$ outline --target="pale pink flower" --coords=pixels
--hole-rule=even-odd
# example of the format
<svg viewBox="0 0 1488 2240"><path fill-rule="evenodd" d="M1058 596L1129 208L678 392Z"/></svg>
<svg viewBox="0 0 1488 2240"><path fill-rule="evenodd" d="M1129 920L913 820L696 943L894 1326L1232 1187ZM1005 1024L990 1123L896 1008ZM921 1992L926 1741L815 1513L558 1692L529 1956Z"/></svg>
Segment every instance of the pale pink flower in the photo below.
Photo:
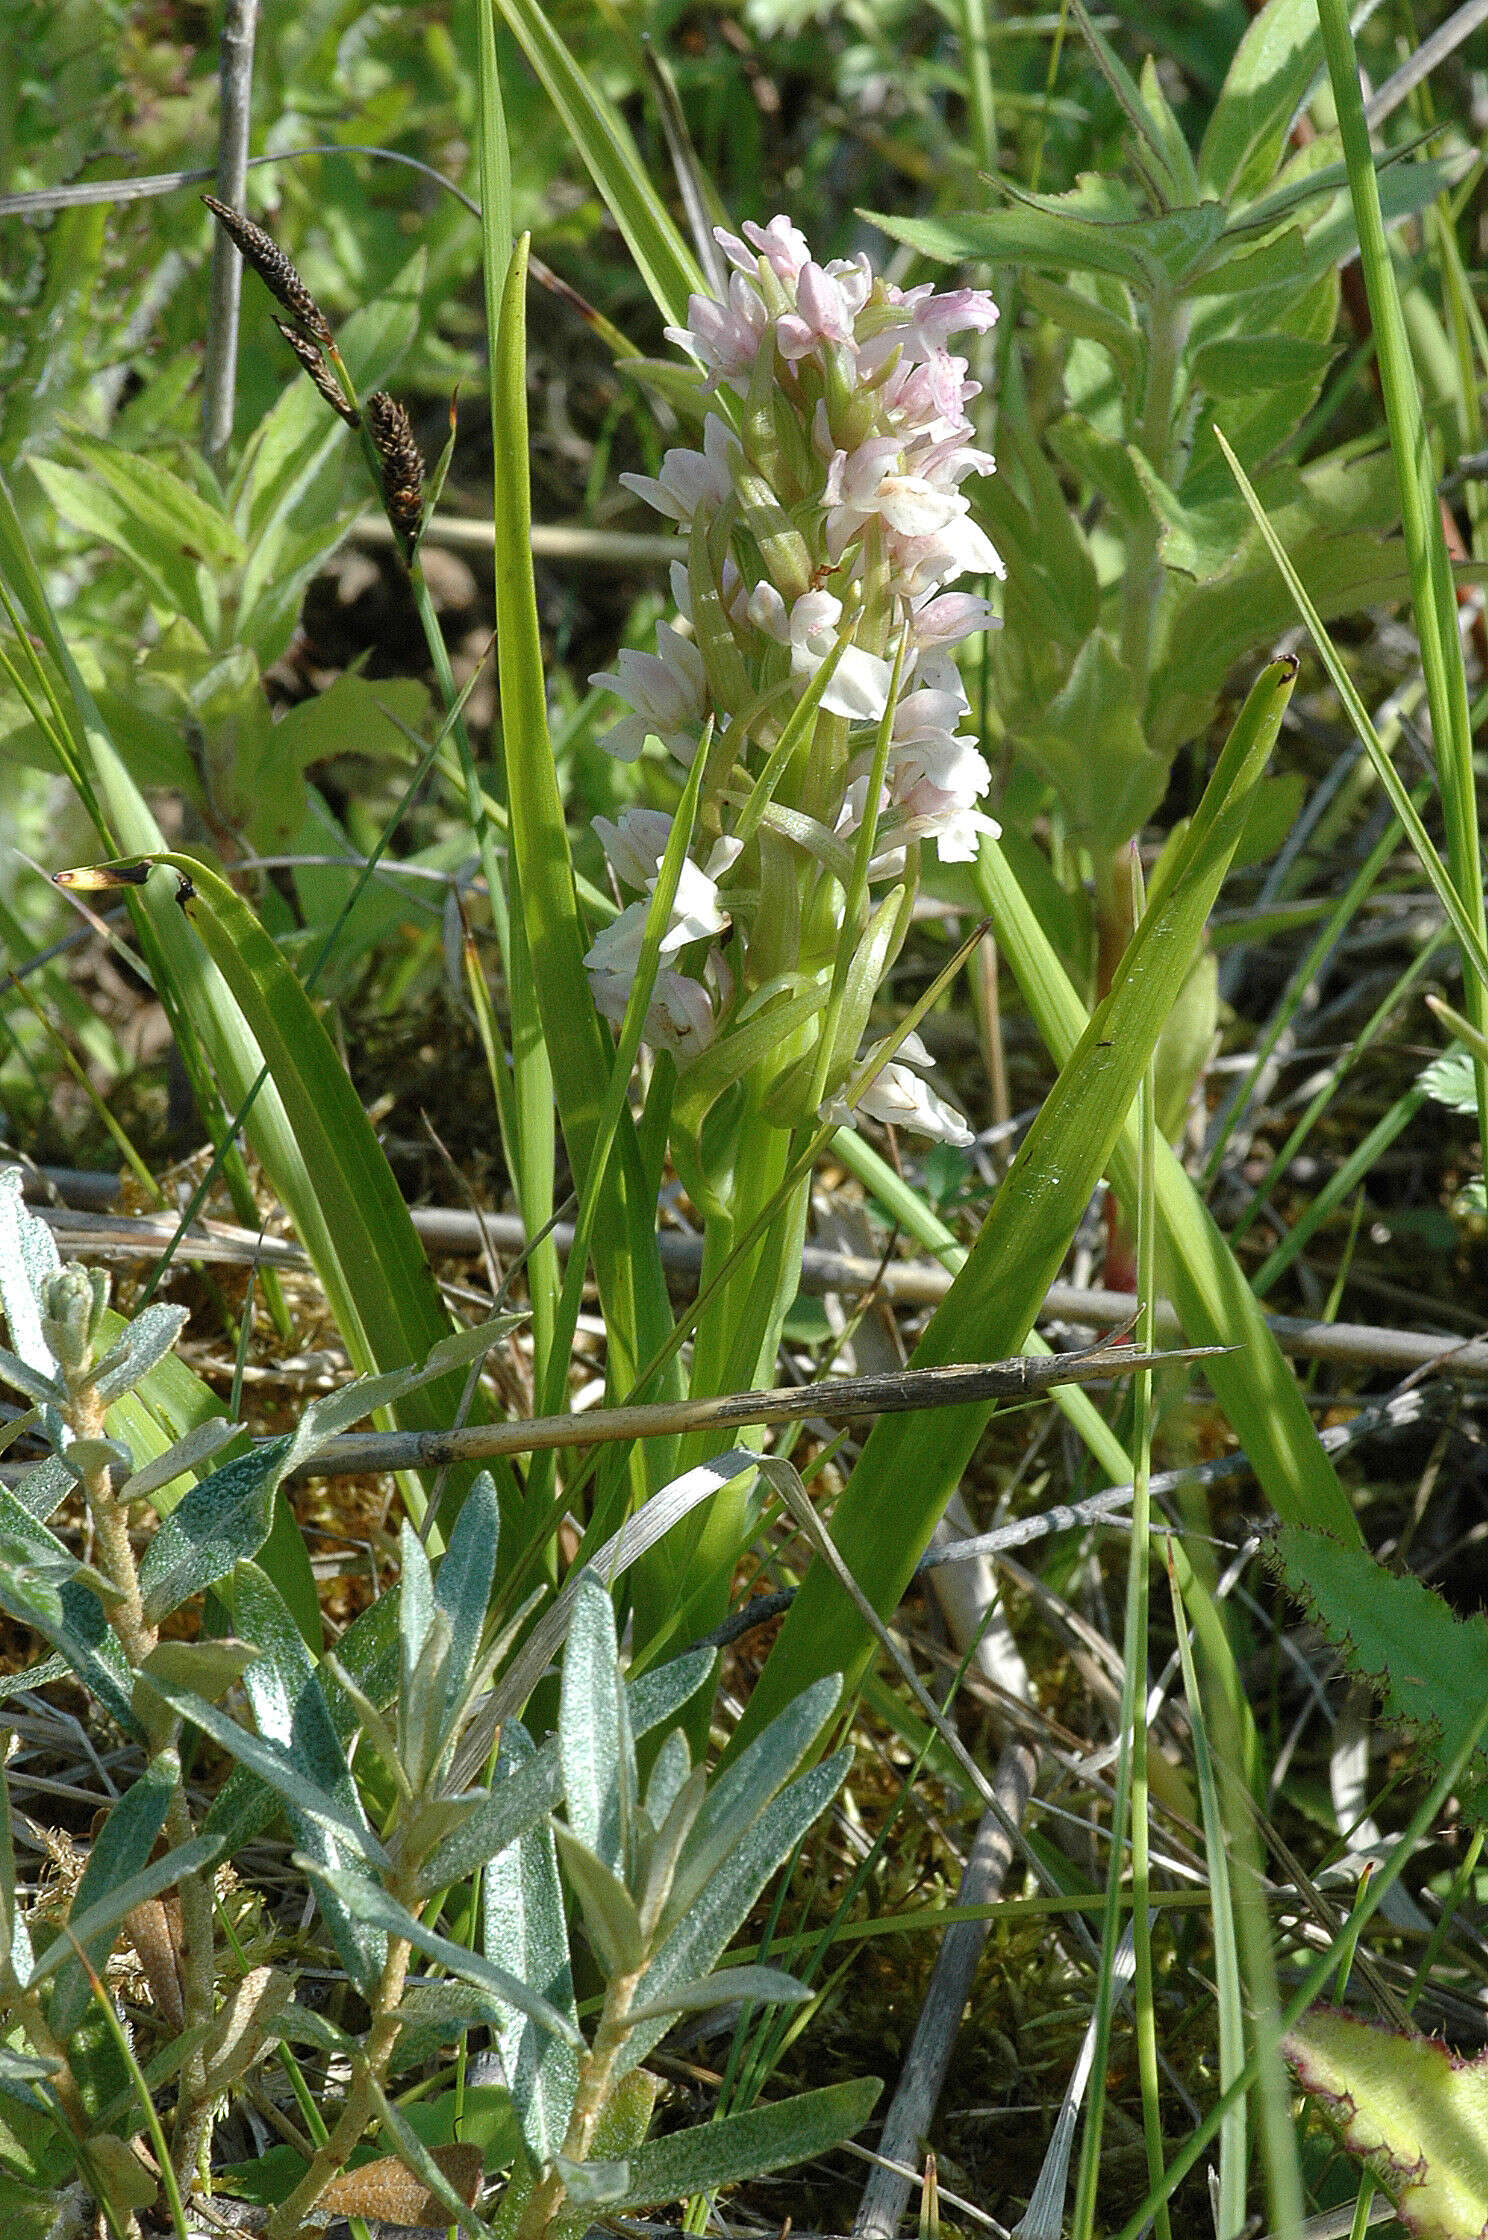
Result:
<svg viewBox="0 0 1488 2240"><path fill-rule="evenodd" d="M683 764L691 763L706 708L707 688L702 657L695 643L662 622L657 630L659 653L652 654L629 648L620 650L617 671L592 673L590 684L613 692L634 711L603 735L601 745L620 761L635 761L649 736L656 736Z"/></svg>
<svg viewBox="0 0 1488 2240"><path fill-rule="evenodd" d="M704 424L704 451L678 447L665 453L659 478L627 473L620 475L621 483L666 517L689 527L698 512L714 513L731 493L740 458L737 440L724 421L710 412Z"/></svg>
<svg viewBox="0 0 1488 2240"><path fill-rule="evenodd" d="M770 314L754 281L737 272L730 277L727 303L696 293L689 297L687 326L665 328L666 338L689 350L709 372L710 383L727 382L747 388L750 369L770 328Z"/></svg>
<svg viewBox="0 0 1488 2240"><path fill-rule="evenodd" d="M801 270L797 285L797 312L782 315L775 324L779 351L790 361L799 360L823 344L849 346L854 342L854 322L873 284L865 258L845 266L840 263L825 268L809 261Z"/></svg>
<svg viewBox="0 0 1488 2240"><path fill-rule="evenodd" d="M792 675L803 682L812 678L836 646L843 609L842 602L826 590L804 593L789 610L775 585L763 581L749 597L748 618L774 641L791 646ZM893 666L862 648L847 647L819 703L825 711L855 721L875 721L885 712Z"/></svg>
<svg viewBox="0 0 1488 2240"><path fill-rule="evenodd" d="M777 279L792 288L802 268L811 258L807 236L786 217L772 217L769 226L755 226L751 220L744 220L744 241L718 225L713 236L730 262L746 273L755 272L755 258L763 258Z"/></svg>

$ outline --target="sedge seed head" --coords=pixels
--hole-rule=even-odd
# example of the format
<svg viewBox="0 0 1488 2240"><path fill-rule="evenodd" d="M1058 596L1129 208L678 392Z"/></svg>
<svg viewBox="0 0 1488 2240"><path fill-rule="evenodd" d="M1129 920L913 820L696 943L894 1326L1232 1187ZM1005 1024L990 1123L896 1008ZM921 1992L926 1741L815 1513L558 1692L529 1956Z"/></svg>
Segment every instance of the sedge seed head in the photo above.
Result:
<svg viewBox="0 0 1488 2240"><path fill-rule="evenodd" d="M423 519L424 463L405 407L386 392L376 391L365 400L364 410L365 424L381 464L382 494L388 517L410 551Z"/></svg>
<svg viewBox="0 0 1488 2240"><path fill-rule="evenodd" d="M276 318L274 323L324 400L352 428L360 426L360 415L347 400L334 373L325 360L319 347L288 321Z"/></svg>
<svg viewBox="0 0 1488 2240"><path fill-rule="evenodd" d="M242 213L208 194L200 198L225 230L247 264L258 274L278 302L287 310L298 332L320 344L329 344L333 339L331 326L290 259L269 234Z"/></svg>

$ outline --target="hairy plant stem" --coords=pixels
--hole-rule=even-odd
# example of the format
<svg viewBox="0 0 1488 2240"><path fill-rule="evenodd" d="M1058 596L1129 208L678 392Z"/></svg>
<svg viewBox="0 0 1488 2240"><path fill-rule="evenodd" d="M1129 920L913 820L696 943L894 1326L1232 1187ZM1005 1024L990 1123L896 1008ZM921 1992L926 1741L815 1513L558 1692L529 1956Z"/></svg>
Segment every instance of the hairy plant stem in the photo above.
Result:
<svg viewBox="0 0 1488 2240"><path fill-rule="evenodd" d="M1166 482L1171 477L1176 381L1186 327L1185 308L1164 285L1149 297L1147 373L1137 443L1154 472ZM1132 678L1139 706L1144 698L1151 657L1154 619L1162 572L1158 552L1161 525L1151 508L1129 533L1121 605L1121 653Z"/></svg>
<svg viewBox="0 0 1488 2240"><path fill-rule="evenodd" d="M265 2229L265 2240L296 2240L303 2222L356 2147L373 2114L376 2102L374 2085L381 2086L399 2032L396 2011L402 1998L412 1948L406 1939L392 1937L382 1973L371 2002L372 2018L366 2041L364 2062L350 2084L342 2113L322 2146L318 2149L304 2178L274 2211Z"/></svg>
<svg viewBox="0 0 1488 2240"><path fill-rule="evenodd" d="M114 1586L118 1599L108 1615L131 1666L137 1670L157 1644L158 1632L145 1618L134 1557L128 1534L127 1505L114 1498L110 1467L106 1463L83 1473L83 1487L101 1567ZM106 1440L105 1407L89 1370L67 1373L69 1397L68 1418L78 1440Z"/></svg>
<svg viewBox="0 0 1488 2240"><path fill-rule="evenodd" d="M114 1495L109 1465L85 1472L83 1486L100 1564L119 1596L110 1612L111 1623L133 1670L138 1672L158 1643L158 1629L146 1619L128 1526L128 1505ZM184 1875L177 1884L183 1936L176 1956L181 1976L185 2029L211 2024L215 2008L215 1944L210 1871ZM171 2154L180 2183L189 2188L210 2126L211 2102L206 2090L207 2047L199 2043L183 2065ZM90 1368L68 1374L70 1423L78 1439L102 1439L106 1436L105 1409ZM183 1779L179 1773L166 1812L164 1833L173 1850L190 1841L196 1833Z"/></svg>
<svg viewBox="0 0 1488 2240"><path fill-rule="evenodd" d="M607 1988L601 2016L592 2045L580 2060L578 2085L561 2152L563 2160L578 2165L587 2160L610 2088L615 2063L631 2032L630 2011L642 1970L612 1978ZM567 2199L567 2184L556 2164L544 2172L532 2190L523 2209L514 2240L542 2240Z"/></svg>

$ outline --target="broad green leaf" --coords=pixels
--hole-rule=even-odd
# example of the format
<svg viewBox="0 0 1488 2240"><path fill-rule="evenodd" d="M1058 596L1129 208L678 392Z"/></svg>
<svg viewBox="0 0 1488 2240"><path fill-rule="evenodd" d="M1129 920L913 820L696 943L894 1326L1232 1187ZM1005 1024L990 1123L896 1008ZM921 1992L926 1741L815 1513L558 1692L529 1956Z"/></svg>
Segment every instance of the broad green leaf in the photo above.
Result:
<svg viewBox="0 0 1488 2240"><path fill-rule="evenodd" d="M1488 2224L1488 2055L1460 2057L1439 2040L1382 2029L1355 2015L1315 2008L1289 2034L1283 2045L1304 2090L1318 2100L1351 2152L1368 2159L1390 2190L1401 2224L1420 2240L1478 2240Z"/></svg>
<svg viewBox="0 0 1488 2240"><path fill-rule="evenodd" d="M1202 187L1222 200L1241 202L1269 183L1302 100L1321 69L1322 52L1315 0L1267 0L1236 50L1204 134L1197 162Z"/></svg>
<svg viewBox="0 0 1488 2240"><path fill-rule="evenodd" d="M407 766L416 756L409 734L422 735L430 719L430 696L424 684L416 679L379 679L373 682L352 671L344 671L323 691L287 710L274 724L275 743L300 771L329 758L348 755Z"/></svg>
<svg viewBox="0 0 1488 2240"><path fill-rule="evenodd" d="M867 2078L834 2085L650 2141L630 2154L627 2192L610 2206L616 2210L633 2211L684 2199L823 2154L855 2134L867 2121L882 2089L879 2079Z"/></svg>
<svg viewBox="0 0 1488 2240"><path fill-rule="evenodd" d="M1092 272L1108 274L1144 291L1150 277L1135 244L1122 237L1117 227L1096 224L1072 211L1066 214L1020 207L991 213L969 213L952 218L902 218L878 212L864 213L883 233L935 261L957 264L971 262L1006 263L1065 273Z"/></svg>
<svg viewBox="0 0 1488 2240"><path fill-rule="evenodd" d="M913 1358L915 1366L1002 1357L1021 1348L1102 1175L1117 1149L1139 1081L1199 943L1241 835L1292 689L1296 665L1277 662L1262 673L1234 727L1199 807L1117 970L1110 993L1076 1038L1063 1017L1054 1052L1062 1067L951 1291L932 1317ZM936 1411L933 1424L886 1416L876 1422L833 1514L833 1536L851 1572L880 1616L892 1614L992 1411L976 1406ZM875 1638L825 1564L809 1569L730 1747L733 1756L806 1681L823 1671L841 1670L853 1688L871 1656ZM1272 1340L1275 1369L1265 1379L1267 1405L1280 1385L1290 1396L1286 1431L1247 1449L1275 1504L1291 1514L1356 1536L1351 1510ZM1248 1361L1246 1431L1262 1407L1256 1362ZM1192 1304L1180 1276L1173 1285L1187 1328ZM1052 987L1069 987L1051 952L1046 952ZM1220 1343L1236 1338L1239 1318L1231 1315ZM1028 995L1042 1026L1045 1005ZM1286 1471L1271 1467L1284 1453Z"/></svg>
<svg viewBox="0 0 1488 2240"><path fill-rule="evenodd" d="M1442 1769L1453 1761L1481 1712L1488 1686L1488 1621L1480 1610L1459 1618L1440 1595L1413 1576L1395 1574L1360 1546L1344 1546L1324 1533L1286 1524L1270 1545L1292 1591L1304 1602L1348 1667L1378 1692L1388 1717L1410 1728L1420 1755ZM1479 1746L1462 1777L1461 1802L1475 1820L1488 1822L1488 1758Z"/></svg>
<svg viewBox="0 0 1488 2240"><path fill-rule="evenodd" d="M211 633L213 618L204 605L202 582L196 563L184 555L179 546L165 547L136 520L119 496L86 471L38 456L30 461L33 472L57 514L84 535L110 545L132 564L156 610L162 615L187 617L204 635Z"/></svg>
<svg viewBox="0 0 1488 2240"><path fill-rule="evenodd" d="M1213 396L1227 398L1311 380L1324 372L1341 345L1333 342L1316 342L1302 336L1278 333L1237 335L1207 343L1195 351L1192 361L1193 379Z"/></svg>

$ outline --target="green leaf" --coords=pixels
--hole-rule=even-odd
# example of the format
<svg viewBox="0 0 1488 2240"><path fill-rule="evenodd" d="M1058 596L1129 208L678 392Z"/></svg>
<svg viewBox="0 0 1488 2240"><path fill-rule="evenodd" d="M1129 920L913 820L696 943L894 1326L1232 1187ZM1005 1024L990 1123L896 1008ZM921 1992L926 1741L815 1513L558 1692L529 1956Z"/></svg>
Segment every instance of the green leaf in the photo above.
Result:
<svg viewBox="0 0 1488 2240"><path fill-rule="evenodd" d="M870 2115L882 2089L879 2079L866 2078L827 2087L651 2141L631 2153L628 2190L611 2208L628 2211L659 2206L805 2160L828 2151L860 2130Z"/></svg>
<svg viewBox="0 0 1488 2240"><path fill-rule="evenodd" d="M29 463L48 500L61 518L86 536L110 545L132 564L158 613L185 616L205 635L210 634L211 620L205 608L200 571L177 545L166 545L145 530L118 496L87 472L38 456Z"/></svg>
<svg viewBox="0 0 1488 2240"><path fill-rule="evenodd" d="M567 1827L558 1822L554 1831L558 1849L579 1907L583 1923L599 1966L607 1978L633 1974L644 1958L645 1941L634 1900L617 1874Z"/></svg>
<svg viewBox="0 0 1488 2240"><path fill-rule="evenodd" d="M681 1854L664 1916L670 1923L684 1914L818 1740L842 1697L840 1676L832 1674L804 1689L711 1785Z"/></svg>
<svg viewBox="0 0 1488 2240"><path fill-rule="evenodd" d="M341 672L325 690L287 710L273 726L276 748L301 772L327 759L348 755L400 765L410 765L416 753L409 734L421 735L430 721L430 696L424 683L414 679L379 679L373 682L350 670Z"/></svg>
<svg viewBox="0 0 1488 2240"><path fill-rule="evenodd" d="M357 1873L381 1865L385 1856L369 1827L311 1655L288 1608L270 1580L256 1565L245 1563L235 1572L230 1600L236 1629L261 1652L246 1671L244 1686L260 1733L259 1751L269 1751L292 1772L287 1791L259 1755L246 1753L239 1742L234 1753L284 1795L289 1819L302 1848L330 1871L349 1861ZM326 1920L351 1979L365 1990L376 1978L386 1954L380 1935L347 1912L336 1896L323 1899ZM315 1812L307 1809L312 1786L317 1792Z"/></svg>
<svg viewBox="0 0 1488 2240"><path fill-rule="evenodd" d="M649 178L625 126L596 83L593 71L581 67L563 44L545 11L532 0L495 0L499 11L546 89L618 227L659 310L670 325L685 325L688 295L702 286L701 274Z"/></svg>
<svg viewBox="0 0 1488 2240"><path fill-rule="evenodd" d="M1414 1577L1395 1575L1358 1546L1344 1546L1324 1533L1287 1524L1277 1535L1271 1549L1293 1592L1299 1596L1350 1668L1376 1690L1389 1717L1406 1725L1432 1767L1449 1766L1481 1712L1488 1686L1488 1621L1480 1611L1460 1619L1439 1594ZM1488 1823L1488 1754L1480 1745L1463 1776L1462 1801L1471 1818Z"/></svg>
<svg viewBox="0 0 1488 2240"><path fill-rule="evenodd" d="M473 1984L527 2015L540 2027L579 2049L584 2043L576 2025L536 1991L482 1956L433 1931L379 1886L347 1869L335 1870L335 1890L348 1909L362 1921L383 1934L401 1936L460 1979ZM313 1860L296 1855L298 1864L324 1887L330 1887L332 1871Z"/></svg>
<svg viewBox="0 0 1488 2240"><path fill-rule="evenodd" d="M1197 160L1202 189L1227 202L1242 202L1270 181L1286 144L1291 125L1323 61L1315 0L1271 0L1254 18L1236 50L1204 134Z"/></svg>
<svg viewBox="0 0 1488 2240"><path fill-rule="evenodd" d="M140 1562L139 1579L147 1621L157 1623L198 1592L226 1576L237 1563L257 1554L269 1536L276 1488L292 1464L292 1438L287 1434L230 1461L193 1486L156 1532Z"/></svg>
<svg viewBox="0 0 1488 2240"><path fill-rule="evenodd" d="M495 551L498 646L516 899L527 937L532 989L552 1071L553 1096L580 1197L590 1184L614 1060L613 1043L595 1008L583 957L589 943L579 912L567 826L548 726L546 677L533 574L525 332L526 251L521 247L508 273L492 387L496 517L504 526ZM673 1324L656 1242L654 1188L648 1186L628 1105L622 1108L610 1155L603 1210L592 1237L593 1263L608 1328L610 1380L625 1388L669 1336ZM673 1361L660 1396L681 1397L681 1372ZM666 1456L659 1450L649 1461L663 1470Z"/></svg>
<svg viewBox="0 0 1488 2240"><path fill-rule="evenodd" d="M1144 291L1149 277L1137 247L1112 226L1096 224L1078 215L1074 201L1067 213L1020 207L1005 211L910 219L877 212L863 213L882 232L934 261L957 264L969 262L1007 263L1066 273L1085 272L1106 273Z"/></svg>
<svg viewBox="0 0 1488 2240"><path fill-rule="evenodd" d="M1455 2054L1441 2041L1378 2028L1354 2015L1316 2008L1288 2036L1283 2045L1304 2090L1318 2100L1352 2152L1368 2159L1388 2188L1401 2223L1420 2240L1478 2240L1488 2224L1488 2053L1469 2059Z"/></svg>
<svg viewBox="0 0 1488 2240"><path fill-rule="evenodd" d="M1073 827L1094 846L1110 851L1141 828L1154 812L1166 789L1170 764L1148 744L1132 678L1105 630L1096 630L1082 646L1063 688L1049 700L1041 721L1023 727L1018 746L1057 787Z"/></svg>
<svg viewBox="0 0 1488 2240"><path fill-rule="evenodd" d="M76 1922L138 1872L149 1859L181 1773L175 1752L164 1752L151 1760L144 1774L113 1806L92 1844L68 1914ZM74 1956L58 1967L49 2001L49 2021L58 2038L66 2039L82 2020L94 1996L82 1963ZM101 1974L113 1944L111 1933L79 1940L94 1971Z"/></svg>
<svg viewBox="0 0 1488 2240"><path fill-rule="evenodd" d="M434 1583L435 1603L449 1621L449 1638L441 1675L438 1725L441 1737L448 1734L477 1679L479 1654L495 1569L499 1537L500 1514L496 1487L489 1471L483 1470L476 1476L464 1501Z"/></svg>
<svg viewBox="0 0 1488 2240"><path fill-rule="evenodd" d="M632 2009L630 2019L637 2024L685 2012L705 2011L742 2001L796 2005L808 2001L813 1995L807 1986L784 1971L768 1966L753 1965L721 1969L693 1982L677 1985L654 2002Z"/></svg>
<svg viewBox="0 0 1488 2240"><path fill-rule="evenodd" d="M0 1545L8 1554L0 1569L0 1603L23 1623L33 1626L66 1661L96 1701L132 1738L143 1739L143 1730L131 1705L132 1673L96 1594L78 1581L79 1563L62 1542L34 1517L10 1489L0 1485ZM38 1574L34 1582L25 1576L22 1565Z"/></svg>
<svg viewBox="0 0 1488 2240"><path fill-rule="evenodd" d="M1341 345L1333 341L1318 342L1299 335L1265 333L1221 338L1197 348L1191 361L1194 381L1215 397L1242 397L1261 389L1276 388L1311 380L1325 372Z"/></svg>
<svg viewBox="0 0 1488 2240"><path fill-rule="evenodd" d="M1072 1029L1079 1005L1059 1018L1055 1053L1062 1066L967 1259L915 1350L915 1366L1003 1357L1021 1348L1108 1162L1117 1151L1140 1078L1199 942L1239 841L1291 692L1296 665L1277 662L1265 670L1242 710L1200 804L1117 969L1110 993L1075 1041ZM895 1608L991 1413L975 1406L937 1411L932 1425L882 1416L871 1431L833 1515L833 1534L846 1564L881 1617ZM826 1566L816 1561L807 1573L729 1749L734 1756L808 1679L825 1670L842 1670L851 1688L872 1654L875 1638ZM1276 1368L1267 1367L1268 1400L1289 1392L1285 1423L1248 1451L1277 1507L1357 1536L1347 1500L1319 1445L1293 1381L1269 1341ZM1015 968L1043 1025L1046 992L1036 999L1020 968L1032 953L1020 935ZM1051 949L1041 944L1047 989L1069 989ZM1256 1357L1243 1365L1251 1390L1246 1428L1259 1413ZM1195 1304L1179 1277L1173 1287L1185 1321ZM1210 1381L1224 1391L1219 1362ZM1251 1323L1266 1327L1251 1301ZM982 869L998 860L989 845Z"/></svg>
<svg viewBox="0 0 1488 2240"><path fill-rule="evenodd" d="M303 1186L296 1189L295 1224L314 1261L355 1365L398 1374L400 1363L421 1363L449 1333L449 1324L410 1215L355 1088L302 986L248 907L216 872L188 856L161 858L191 880L195 897L188 905L192 924L235 997L264 1056L294 1138ZM414 1401L369 1396L361 1412L385 1404L401 1428L434 1428L452 1421L464 1383L453 1375ZM484 1405L478 1394L469 1420L482 1420Z"/></svg>

